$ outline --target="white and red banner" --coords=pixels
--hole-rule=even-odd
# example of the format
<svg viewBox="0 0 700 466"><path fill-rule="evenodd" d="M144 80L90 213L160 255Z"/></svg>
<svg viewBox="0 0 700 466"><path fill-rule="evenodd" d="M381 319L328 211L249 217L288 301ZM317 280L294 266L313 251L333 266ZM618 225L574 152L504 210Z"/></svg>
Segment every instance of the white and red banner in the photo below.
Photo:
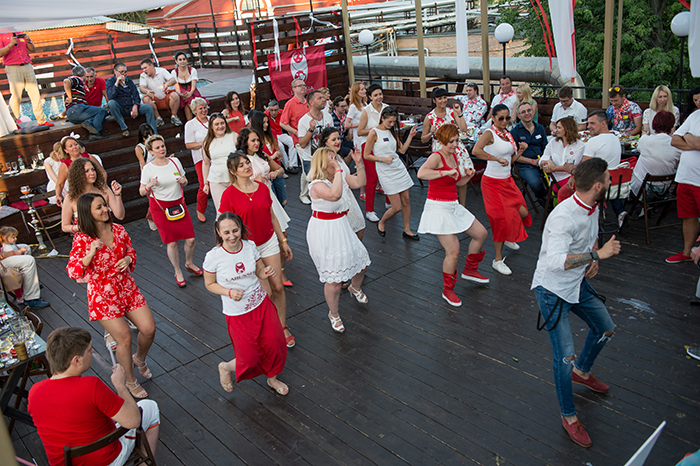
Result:
<svg viewBox="0 0 700 466"><path fill-rule="evenodd" d="M574 14L575 0L549 0L552 29L560 73L562 78L568 80L573 80L576 75L576 56L575 35Z"/></svg>
<svg viewBox="0 0 700 466"><path fill-rule="evenodd" d="M287 100L293 96L291 84L294 79L303 79L307 86L307 92L327 86L326 63L323 44L316 46L303 47L288 51L280 52L277 58L275 53L268 54L268 67L273 91L277 100Z"/></svg>

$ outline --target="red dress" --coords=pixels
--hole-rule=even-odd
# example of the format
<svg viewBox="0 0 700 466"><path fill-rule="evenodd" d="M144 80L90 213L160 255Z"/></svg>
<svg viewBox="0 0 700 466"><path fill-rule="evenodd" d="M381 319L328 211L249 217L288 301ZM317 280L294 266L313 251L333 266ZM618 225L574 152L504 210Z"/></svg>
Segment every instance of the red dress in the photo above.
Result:
<svg viewBox="0 0 700 466"><path fill-rule="evenodd" d="M88 236L81 232L75 234L67 268L68 275L74 279L87 277L88 281L87 289L89 313L90 320L109 320L122 317L127 313L146 305L146 301L130 274L135 269L136 253L132 247L130 238L123 226L113 223L113 244L111 249L105 245L99 248L88 267L83 266L82 260L89 252L90 246L95 239ZM123 272L118 271L116 263L126 256L131 257L132 261L129 267Z"/></svg>
<svg viewBox="0 0 700 466"><path fill-rule="evenodd" d="M222 213L227 212L231 212L240 216L244 224L249 229L249 235L248 239L254 241L257 246L261 246L271 239L275 233L273 227L270 212L272 205L272 201L269 190L265 184L255 181L258 185L258 189L252 193L245 193L241 191L233 185L229 186L223 193L219 210Z"/></svg>

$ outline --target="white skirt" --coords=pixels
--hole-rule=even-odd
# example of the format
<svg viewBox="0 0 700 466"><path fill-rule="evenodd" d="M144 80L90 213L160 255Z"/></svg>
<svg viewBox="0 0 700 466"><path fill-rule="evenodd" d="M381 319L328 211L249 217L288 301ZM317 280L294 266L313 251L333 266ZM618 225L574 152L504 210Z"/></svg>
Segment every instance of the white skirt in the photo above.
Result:
<svg viewBox="0 0 700 466"><path fill-rule="evenodd" d="M285 232L287 230L290 219L285 210L280 203L275 194L270 191L271 196L272 200L272 208L280 226L282 232Z"/></svg>
<svg viewBox="0 0 700 466"><path fill-rule="evenodd" d="M406 168L399 158L394 157L391 164L376 162L376 170L379 181L385 194L390 195L397 194L413 187L414 183L409 174Z"/></svg>
<svg viewBox="0 0 700 466"><path fill-rule="evenodd" d="M450 202L438 201L427 199L421 217L418 229L418 234L424 234L426 233L438 235L456 234L461 233L469 229L475 220L475 216L455 200Z"/></svg>
<svg viewBox="0 0 700 466"><path fill-rule="evenodd" d="M350 226L346 215L340 218L331 220L324 220L312 217L310 218L306 233L309 253L318 272L320 282L325 283L339 283L347 281L371 264L367 250Z"/></svg>

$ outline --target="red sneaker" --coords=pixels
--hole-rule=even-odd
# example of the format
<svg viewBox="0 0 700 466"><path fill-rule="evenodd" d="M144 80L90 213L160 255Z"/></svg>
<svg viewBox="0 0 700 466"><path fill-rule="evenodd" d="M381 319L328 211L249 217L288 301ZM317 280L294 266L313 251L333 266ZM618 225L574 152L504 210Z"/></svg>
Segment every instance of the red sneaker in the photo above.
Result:
<svg viewBox="0 0 700 466"><path fill-rule="evenodd" d="M45 121L44 123L37 125L40 126L53 127L54 125L54 124L48 121Z"/></svg>
<svg viewBox="0 0 700 466"><path fill-rule="evenodd" d="M692 261L691 257L687 256L682 252L677 254L676 254L665 259L666 262L671 264L683 262L688 261Z"/></svg>
<svg viewBox="0 0 700 466"><path fill-rule="evenodd" d="M596 392L601 393L605 393L609 391L609 386L606 384L596 379L592 372L587 379L585 379L579 376L574 372L572 372L572 381L575 383L587 386L587 387Z"/></svg>
<svg viewBox="0 0 700 466"><path fill-rule="evenodd" d="M360 200L365 201L366 199L366 195L363 193L362 192L359 196Z"/></svg>
<svg viewBox="0 0 700 466"><path fill-rule="evenodd" d="M570 424L565 420L567 419L562 418L562 424L564 428L572 440L579 445L587 448L592 446L592 442L589 436L585 430L581 422L577 419L574 423Z"/></svg>

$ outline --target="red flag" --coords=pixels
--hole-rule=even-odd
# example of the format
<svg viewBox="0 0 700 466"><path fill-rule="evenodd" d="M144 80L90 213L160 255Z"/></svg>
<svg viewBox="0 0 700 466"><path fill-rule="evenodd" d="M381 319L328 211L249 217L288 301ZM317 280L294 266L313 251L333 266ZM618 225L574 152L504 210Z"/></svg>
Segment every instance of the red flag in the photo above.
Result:
<svg viewBox="0 0 700 466"><path fill-rule="evenodd" d="M307 86L307 92L323 87L327 87L326 64L323 45L318 45L280 52L280 59L281 69L277 69L278 65L275 59L275 53L268 54L268 65L272 88L277 100L286 100L293 96L291 82L298 78L304 80Z"/></svg>

